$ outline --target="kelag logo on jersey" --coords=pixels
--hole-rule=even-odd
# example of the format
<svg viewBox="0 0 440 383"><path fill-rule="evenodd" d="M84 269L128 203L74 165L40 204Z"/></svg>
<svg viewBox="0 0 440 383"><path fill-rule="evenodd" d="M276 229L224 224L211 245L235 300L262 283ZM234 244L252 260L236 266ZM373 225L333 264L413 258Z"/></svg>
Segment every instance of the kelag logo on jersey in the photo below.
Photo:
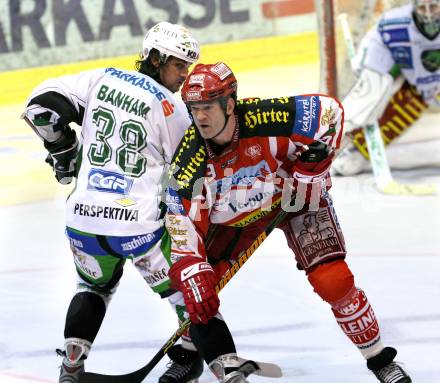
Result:
<svg viewBox="0 0 440 383"><path fill-rule="evenodd" d="M295 123L293 129L293 133L304 136L309 138L313 138L315 133L318 129L319 123L320 109L320 105L319 96L299 96L295 98L296 110Z"/></svg>
<svg viewBox="0 0 440 383"><path fill-rule="evenodd" d="M121 194L128 194L133 184L133 180L125 178L123 175L113 172L106 171L97 169L91 169L88 175L88 181L87 190L93 190L103 192L107 192Z"/></svg>

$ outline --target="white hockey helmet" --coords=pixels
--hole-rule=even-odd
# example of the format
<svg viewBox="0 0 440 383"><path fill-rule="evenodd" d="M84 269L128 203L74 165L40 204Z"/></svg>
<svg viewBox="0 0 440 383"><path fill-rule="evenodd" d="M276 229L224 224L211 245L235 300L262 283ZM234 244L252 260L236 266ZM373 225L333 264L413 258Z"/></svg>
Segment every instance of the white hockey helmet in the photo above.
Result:
<svg viewBox="0 0 440 383"><path fill-rule="evenodd" d="M188 62L193 63L198 61L200 53L199 45L197 41L187 29L180 25L167 22L160 22L148 30L144 38L142 48L142 59L146 59L150 53L152 49L157 49L161 55L161 59L164 63L170 55Z"/></svg>
<svg viewBox="0 0 440 383"><path fill-rule="evenodd" d="M437 35L440 31L440 0L413 0L414 12L415 16L417 20L421 25L424 31L428 36L433 37Z"/></svg>

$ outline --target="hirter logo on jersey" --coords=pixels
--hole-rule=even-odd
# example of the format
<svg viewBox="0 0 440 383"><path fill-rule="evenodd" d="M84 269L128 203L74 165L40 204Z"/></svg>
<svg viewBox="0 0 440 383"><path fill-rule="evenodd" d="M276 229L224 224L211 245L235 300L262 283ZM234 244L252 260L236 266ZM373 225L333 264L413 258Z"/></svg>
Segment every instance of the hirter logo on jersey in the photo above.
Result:
<svg viewBox="0 0 440 383"><path fill-rule="evenodd" d="M320 106L319 96L300 96L295 98L296 110L296 114L295 123L293 129L293 133L304 136L309 138L313 138L319 126Z"/></svg>

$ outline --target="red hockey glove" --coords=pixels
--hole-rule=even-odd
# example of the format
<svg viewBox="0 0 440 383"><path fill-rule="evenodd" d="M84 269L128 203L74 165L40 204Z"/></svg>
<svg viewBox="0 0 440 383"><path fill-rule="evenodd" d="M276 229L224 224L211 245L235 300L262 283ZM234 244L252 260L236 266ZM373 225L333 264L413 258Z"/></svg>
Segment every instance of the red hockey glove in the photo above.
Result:
<svg viewBox="0 0 440 383"><path fill-rule="evenodd" d="M215 274L210 264L206 262L202 262L194 257L186 256L181 259L172 266L169 271L169 276L174 286L183 293L186 308L192 322L196 324L201 322L206 324L210 318L214 317L218 311L220 303L215 287Z"/></svg>
<svg viewBox="0 0 440 383"><path fill-rule="evenodd" d="M318 162L303 162L299 157L295 162L293 169L293 177L294 181L293 185L297 191L297 193L301 193L305 194L305 203L310 203L315 197L317 203L321 197L323 186L323 181L328 175L330 166L334 157L333 154Z"/></svg>

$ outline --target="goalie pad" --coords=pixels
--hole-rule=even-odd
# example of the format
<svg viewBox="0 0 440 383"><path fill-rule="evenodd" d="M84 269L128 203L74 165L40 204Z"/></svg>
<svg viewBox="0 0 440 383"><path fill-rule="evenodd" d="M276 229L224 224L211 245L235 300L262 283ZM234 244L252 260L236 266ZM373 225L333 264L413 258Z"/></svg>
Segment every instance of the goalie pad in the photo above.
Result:
<svg viewBox="0 0 440 383"><path fill-rule="evenodd" d="M393 88L394 78L389 74L383 74L365 67L361 72L359 77L351 90L342 102L344 108L345 118L345 125L346 131L350 131L357 127L361 127L374 122L381 116L387 104L393 93Z"/></svg>
<svg viewBox="0 0 440 383"><path fill-rule="evenodd" d="M416 89L407 82L403 82L397 90L393 85L394 94L388 102L384 111L378 120L382 137L385 145L387 145L403 133L419 119L421 115L428 107ZM369 160L369 156L365 136L362 126L351 131L350 135L353 143L363 156Z"/></svg>

